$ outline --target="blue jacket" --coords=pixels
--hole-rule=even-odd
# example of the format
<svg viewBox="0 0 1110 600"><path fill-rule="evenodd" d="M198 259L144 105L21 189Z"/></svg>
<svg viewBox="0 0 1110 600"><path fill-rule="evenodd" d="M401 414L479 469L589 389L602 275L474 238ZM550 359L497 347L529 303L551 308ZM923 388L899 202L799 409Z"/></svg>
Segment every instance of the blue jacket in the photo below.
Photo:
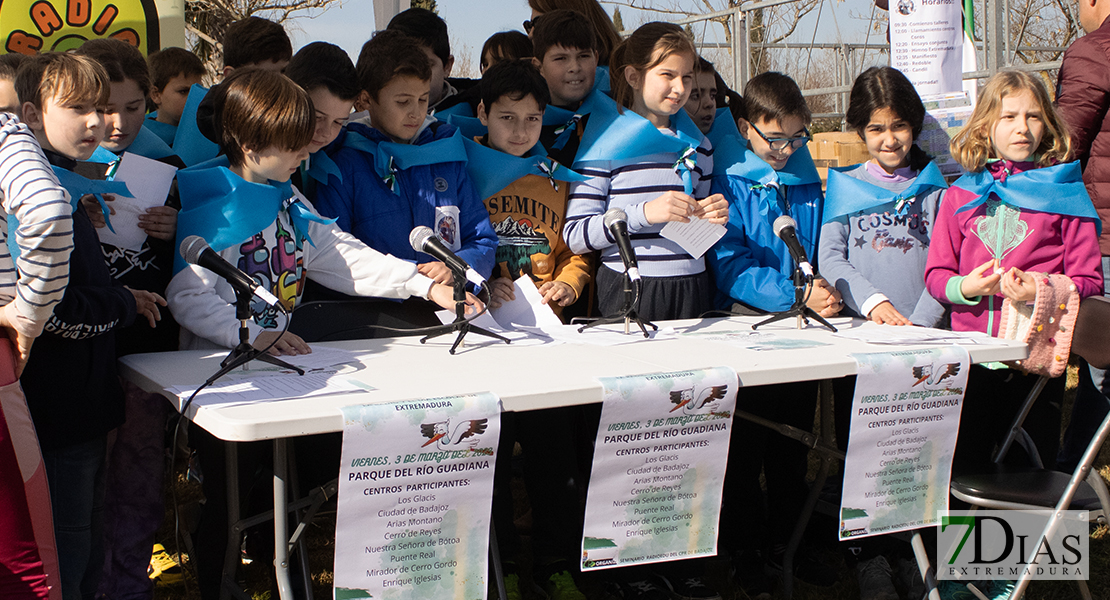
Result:
<svg viewBox="0 0 1110 600"><path fill-rule="evenodd" d="M489 277L494 267L498 239L490 223L488 213L469 178L465 162L449 162L411 167L398 172L401 195L396 194L376 175L374 155L356 148L344 147L334 153L333 158L342 175L342 180L332 177L317 188L315 206L322 215L336 218L338 226L378 251L421 264L433 260L429 255L414 251L409 244L409 234L414 227L424 225L436 230L437 207L458 207L458 222L453 233L459 236L457 255L485 277ZM413 144L420 145L452 136L457 128L445 123L435 123L419 133ZM391 142L386 135L357 121L348 125L348 130L375 142ZM445 239L445 245L452 247L451 240Z"/></svg>
<svg viewBox="0 0 1110 600"><path fill-rule="evenodd" d="M822 198L820 181L795 185L780 185L780 175L749 151L744 162L759 161L751 168L743 168L741 163L715 170L712 192L724 194L729 203L729 219L725 234L706 255L718 289L716 306L727 310L735 301L763 311L773 312L787 310L794 302L793 270L795 265L784 243L773 232L772 225L776 218L788 213L797 223L797 234L811 262L815 264L817 242L822 220L821 212ZM812 164L806 151L802 148L795 156ZM780 193L780 189L785 192L785 201Z"/></svg>

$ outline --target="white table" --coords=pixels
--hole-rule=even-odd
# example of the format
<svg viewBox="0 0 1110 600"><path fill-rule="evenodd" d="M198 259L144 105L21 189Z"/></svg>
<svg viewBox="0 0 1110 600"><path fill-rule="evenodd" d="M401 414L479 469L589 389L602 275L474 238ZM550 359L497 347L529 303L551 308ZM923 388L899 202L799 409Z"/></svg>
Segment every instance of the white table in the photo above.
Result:
<svg viewBox="0 0 1110 600"><path fill-rule="evenodd" d="M285 506L285 437L342 431L341 407L488 391L500 397L506 410L519 411L601 402L603 392L597 378L729 365L738 373L741 385L746 387L798 381L831 379L856 374L856 363L850 354L919 348L927 346L880 346L834 336L830 331L813 326L798 331L790 321L760 328L760 332L827 343L820 347L770 351L757 351L691 338L644 340L617 346L559 345L526 346L506 345L471 334L454 357L446 352L454 338L446 336L422 345L416 337L326 343L326 345L358 351L364 357L353 377L377 389L370 392L221 406L190 406L188 418L218 438L231 442L274 440L275 507ZM164 394L179 409L184 400L165 390L177 386L198 386L217 370L224 353L215 350L130 355L120 360L121 375L148 392ZM1023 359L1028 354L1024 343L987 338L967 347L974 363ZM663 322L658 325L682 331L748 330L760 317ZM286 545L278 542L275 557L279 594L289 599ZM275 540L287 540L285 519L275 518ZM839 329L862 325L847 319L832 319Z"/></svg>

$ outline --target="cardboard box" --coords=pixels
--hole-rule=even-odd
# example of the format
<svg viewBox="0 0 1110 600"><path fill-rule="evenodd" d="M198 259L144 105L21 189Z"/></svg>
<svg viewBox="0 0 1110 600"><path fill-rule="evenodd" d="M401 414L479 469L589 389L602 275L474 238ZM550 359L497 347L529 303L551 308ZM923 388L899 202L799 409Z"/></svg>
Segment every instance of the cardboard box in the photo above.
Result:
<svg viewBox="0 0 1110 600"><path fill-rule="evenodd" d="M816 134L808 146L815 163L819 167L844 167L866 162L869 158L866 146L856 132L825 132Z"/></svg>

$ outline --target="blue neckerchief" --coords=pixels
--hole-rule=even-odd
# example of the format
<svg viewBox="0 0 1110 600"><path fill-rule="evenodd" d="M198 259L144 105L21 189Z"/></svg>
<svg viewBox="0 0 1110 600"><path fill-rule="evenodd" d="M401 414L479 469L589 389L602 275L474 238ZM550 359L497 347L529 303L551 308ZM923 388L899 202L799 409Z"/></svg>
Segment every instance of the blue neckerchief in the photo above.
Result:
<svg viewBox="0 0 1110 600"><path fill-rule="evenodd" d="M339 182L343 181L342 173L337 165L329 154L323 149L311 154L307 160L308 168L303 171L305 175L325 185L328 183L329 178L333 176L337 178Z"/></svg>
<svg viewBox="0 0 1110 600"><path fill-rule="evenodd" d="M226 155L178 172L178 177L182 208L178 216L178 241L192 235L200 235L216 253L245 241L275 222L281 210L288 210L295 235L315 246L308 232L310 223L332 224L335 220L321 217L310 211L297 197L289 181L264 184L248 182L229 170ZM174 271L175 275L187 265L179 254L175 258Z"/></svg>
<svg viewBox="0 0 1110 600"><path fill-rule="evenodd" d="M79 162L101 163L111 165L115 163L119 159L119 155L117 155L111 151L103 147L98 145L89 159Z"/></svg>
<svg viewBox="0 0 1110 600"><path fill-rule="evenodd" d="M556 150L562 150L576 130L581 119L592 112L596 106L612 102L605 92L597 89L595 80L595 88L583 101L575 111L551 105L545 109L543 126L558 125L553 132L556 138L551 147Z"/></svg>
<svg viewBox="0 0 1110 600"><path fill-rule="evenodd" d="M166 144L172 146L176 134L177 126L157 121L157 111L147 115L143 125L148 128Z"/></svg>
<svg viewBox="0 0 1110 600"><path fill-rule="evenodd" d="M731 112L728 107L717 109L713 125L710 130L705 136L711 143L714 149L723 144L726 136L739 141L742 146L747 143L742 138L737 127L736 121L732 119Z"/></svg>
<svg viewBox="0 0 1110 600"><path fill-rule="evenodd" d="M450 122L449 116L457 116L475 118L474 110L472 108L469 103L464 101L465 102L460 102L448 108L434 111L434 115L436 118Z"/></svg>
<svg viewBox="0 0 1110 600"><path fill-rule="evenodd" d="M807 147L800 148L793 153L782 170L777 171L748 148L744 139L725 136L720 139L720 145L714 145L714 174L737 177L751 181L760 188L811 184L820 182L820 178Z"/></svg>
<svg viewBox="0 0 1110 600"><path fill-rule="evenodd" d="M110 212L108 207L102 196L104 194L110 194L118 196L132 198L133 196L124 182L105 180L92 180L64 168L53 166L53 170L63 188L70 194L70 203L75 211L81 198L86 195L93 195L100 205L105 222L110 230L115 233L109 218Z"/></svg>
<svg viewBox="0 0 1110 600"><path fill-rule="evenodd" d="M204 136L200 131L197 124L197 110L208 90L195 83L191 89L178 126L174 141L172 145L175 152L187 166L193 166L216 157L219 153L219 146Z"/></svg>
<svg viewBox="0 0 1110 600"><path fill-rule="evenodd" d="M348 131L343 145L374 155L375 172L394 193L400 195L400 182L398 178L399 172L417 166L453 162L467 162L467 155L460 132L456 129L451 136L423 144L401 144L393 142L375 142L354 131Z"/></svg>
<svg viewBox="0 0 1110 600"><path fill-rule="evenodd" d="M125 183L105 180L91 180L64 168L52 165L52 169L60 183L70 196L71 211L76 211L82 197L90 194L94 196L100 205L105 222L109 229L114 233L114 229L110 221L110 212L101 194L110 194L125 197L133 197ZM16 232L19 226L19 222L15 214L8 214L7 219L7 244L13 261L21 255L21 249L16 242Z"/></svg>
<svg viewBox="0 0 1110 600"><path fill-rule="evenodd" d="M824 204L824 222L829 222L842 216L849 215L893 202L896 214L903 214L916 197L947 188L947 184L935 163L930 161L927 166L919 172L911 185L899 193L845 174L843 172L855 168L867 169L866 165L835 168L830 168Z"/></svg>
<svg viewBox="0 0 1110 600"><path fill-rule="evenodd" d="M1019 209L1091 219L1095 221L1101 236L1102 223L1084 186L1079 160L1049 167L1032 169L1014 174L1009 174L1003 179L996 179L987 167L977 172L965 174L951 185L976 194L976 199L959 208L956 213L972 210L986 202L991 194L996 195L1002 202Z"/></svg>
<svg viewBox="0 0 1110 600"><path fill-rule="evenodd" d="M619 111L617 104L603 96L607 101L597 101L592 104L591 116L584 131L574 167L593 161L622 161L660 153L674 153L679 156L674 165L675 171L681 177L687 194L693 193L692 169L696 166L696 151L704 137L684 110L680 110L669 120L677 135L673 136L663 133L648 120L630 110Z"/></svg>
<svg viewBox="0 0 1110 600"><path fill-rule="evenodd" d="M531 174L548 178L555 190L559 190L558 182L584 181L588 178L581 175L548 158L542 145L537 143L524 157L517 157L488 147L471 139L465 139L464 144L468 157L467 167L471 180L475 185L480 198L491 197L525 175Z"/></svg>
<svg viewBox="0 0 1110 600"><path fill-rule="evenodd" d="M464 139L471 139L475 137L481 137L487 134L487 127L481 124L480 120L476 117L465 116L454 114L446 117L446 122L458 128L461 134Z"/></svg>
<svg viewBox="0 0 1110 600"><path fill-rule="evenodd" d="M595 79L593 89L592 91L596 91L607 94L611 92L611 84L609 66L597 66L595 73Z"/></svg>
<svg viewBox="0 0 1110 600"><path fill-rule="evenodd" d="M172 156L176 153L155 133L144 124L129 147L125 151L154 160L158 160Z"/></svg>

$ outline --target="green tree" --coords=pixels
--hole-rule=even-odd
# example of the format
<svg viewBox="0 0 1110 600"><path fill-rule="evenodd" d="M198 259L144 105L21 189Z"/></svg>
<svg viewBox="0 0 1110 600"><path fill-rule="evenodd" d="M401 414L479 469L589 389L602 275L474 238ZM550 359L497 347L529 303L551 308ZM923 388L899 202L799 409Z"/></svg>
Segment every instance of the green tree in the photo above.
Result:
<svg viewBox="0 0 1110 600"><path fill-rule="evenodd" d="M436 0L411 0L410 7L415 8L423 8L431 11L434 13L438 14L438 9Z"/></svg>
<svg viewBox="0 0 1110 600"><path fill-rule="evenodd" d="M622 16L620 12L619 6L614 8L612 20L614 27L617 32L623 32L624 28Z"/></svg>

